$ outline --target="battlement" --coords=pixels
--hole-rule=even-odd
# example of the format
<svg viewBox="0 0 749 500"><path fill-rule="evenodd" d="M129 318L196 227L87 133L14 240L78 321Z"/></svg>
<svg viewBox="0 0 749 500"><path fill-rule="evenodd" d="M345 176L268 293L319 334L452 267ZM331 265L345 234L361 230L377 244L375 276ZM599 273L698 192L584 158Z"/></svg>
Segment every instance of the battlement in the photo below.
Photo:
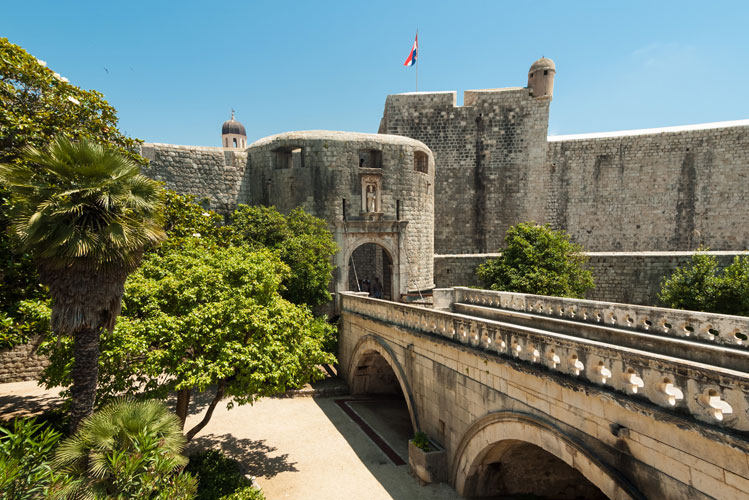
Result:
<svg viewBox="0 0 749 500"><path fill-rule="evenodd" d="M413 92L388 95L386 102L386 107L407 108L420 108L427 109L436 107L449 108L468 108L478 106L485 103L494 104L525 97L532 98L529 88L522 87L508 87L504 88L480 89L467 90L463 92L463 106L457 106L457 91L427 92Z"/></svg>

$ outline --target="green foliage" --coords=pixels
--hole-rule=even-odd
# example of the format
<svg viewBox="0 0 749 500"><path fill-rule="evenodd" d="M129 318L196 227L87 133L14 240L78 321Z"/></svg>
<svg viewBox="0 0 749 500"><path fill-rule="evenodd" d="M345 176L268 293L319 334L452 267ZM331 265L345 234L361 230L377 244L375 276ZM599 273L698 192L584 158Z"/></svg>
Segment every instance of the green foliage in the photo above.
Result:
<svg viewBox="0 0 749 500"><path fill-rule="evenodd" d="M658 296L660 301L672 308L736 315L749 316L749 257L737 257L721 274L716 257L702 252L694 253L690 264L679 268L667 279L662 283L660 292Z"/></svg>
<svg viewBox="0 0 749 500"><path fill-rule="evenodd" d="M249 486L236 490L232 493L228 495L221 497L221 500L265 500L265 497L261 491L251 486Z"/></svg>
<svg viewBox="0 0 749 500"><path fill-rule="evenodd" d="M53 464L63 478L52 497L70 499L85 497L94 498L149 499L190 499L194 497L197 485L194 476L180 471L188 460L181 455L185 442L179 421L160 401L137 401L119 400L107 406L84 421L74 435L62 442L56 451Z"/></svg>
<svg viewBox="0 0 749 500"><path fill-rule="evenodd" d="M74 143L60 136L46 149L26 148L22 154L23 163L9 163L0 165L0 178L12 192L12 206L10 212L12 227L19 239L20 249L30 253L35 260L41 260L55 267L64 267L74 260L86 259L97 268L110 265L134 268L141 249L162 240L161 215L162 197L158 183L140 174L139 166L118 152L84 139Z"/></svg>
<svg viewBox="0 0 749 500"><path fill-rule="evenodd" d="M198 487L196 500L241 500L245 499L254 500L260 500L264 498L261 493L253 488L251 481L242 474L239 463L216 450L209 450L190 456L186 471L192 473L198 478Z"/></svg>
<svg viewBox="0 0 749 500"><path fill-rule="evenodd" d="M493 290L499 290L553 296L560 296L582 298L587 290L593 287L592 273L582 267L588 259L583 253L583 248L569 241L569 236L563 231L552 231L548 225L543 226L527 223L520 223L508 229L505 239L505 248L499 258L488 261L477 269L477 274L482 281Z"/></svg>
<svg viewBox="0 0 749 500"><path fill-rule="evenodd" d="M127 281L123 312L113 333L104 332L100 339L99 397L102 401L121 393L161 396L179 389L195 389L202 391L222 380L231 403L250 403L259 397L279 393L322 376L316 365L333 362L335 358L322 349L336 330L322 318L314 318L308 308L290 303L278 294L281 282L290 271L270 250L251 251L243 247L208 246L201 238L183 238L181 247L163 253L157 252L147 255L142 265ZM64 338L45 345L45 352L52 352L51 363L42 378L48 386L69 385L72 339Z"/></svg>
<svg viewBox="0 0 749 500"><path fill-rule="evenodd" d="M21 500L43 498L47 496L50 484L56 479L49 462L54 448L62 436L61 432L46 424L32 419L17 418L10 428L0 427L0 491L4 500Z"/></svg>
<svg viewBox="0 0 749 500"><path fill-rule="evenodd" d="M223 217L218 214L199 205L194 195L186 194L179 194L170 190L165 190L165 222L164 226L168 239L162 247L162 251L167 251L173 246L180 246L182 238L199 237L208 244L217 244L223 246L229 245L233 237L233 230L231 226L223 225Z"/></svg>
<svg viewBox="0 0 749 500"><path fill-rule="evenodd" d="M80 89L46 67L38 60L20 47L9 42L7 38L0 38L0 163L13 162L19 158L22 150L28 146L43 148L52 141L53 137L61 136L76 140L84 138L93 139L99 144L113 146L141 164L145 164L145 159L132 153L139 141L127 137L118 130L116 110L107 103L100 92Z"/></svg>
<svg viewBox="0 0 749 500"><path fill-rule="evenodd" d="M426 434L421 431L416 432L412 441L415 446L420 449L426 452L431 451L429 440Z"/></svg>
<svg viewBox="0 0 749 500"><path fill-rule="evenodd" d="M273 207L252 206L240 205L232 216L232 226L238 238L245 244L253 248L267 248L277 251L282 261L290 267L291 272L284 278L282 296L295 304L306 304L313 307L323 304L331 300L329 288L333 270L331 258L337 250L337 246L333 240L324 220L309 215L300 208L294 209L286 216L282 215Z"/></svg>
<svg viewBox="0 0 749 500"><path fill-rule="evenodd" d="M127 283L125 309L118 333L126 344L134 346L133 339L144 339L140 368L153 377L165 374L174 375L169 384L175 389L197 389L201 391L220 380L227 380L226 392L241 404L253 401L256 397L277 393L304 383L317 375L316 365L332 361L332 357L324 353L321 347L333 329L322 320L313 318L308 309L292 304L279 296L278 291L282 280L288 276L289 269L269 250L250 252L243 247L206 248L202 240L195 238L185 240L179 252L150 256Z"/></svg>
<svg viewBox="0 0 749 500"><path fill-rule="evenodd" d="M7 314L7 313L0 311L0 349L14 347L15 345L24 344L33 336L38 335L45 335L49 332L50 326L50 309L48 301L36 300L22 300L17 303L17 311L15 319Z"/></svg>
<svg viewBox="0 0 749 500"><path fill-rule="evenodd" d="M7 38L0 38L0 163L24 164L22 153L26 147L45 148L58 136L76 140L85 138L118 150L137 163L146 165L146 160L133 152L139 141L127 137L118 130L116 110L108 104L99 92L81 89L69 83L20 47L9 42ZM1 336L3 345L23 343L26 338L22 332L28 328L17 313L20 301L37 300L44 302L47 298L47 291L40 284L35 267L29 254L15 254L20 242L9 229L10 195L5 185L0 185L0 300Z"/></svg>

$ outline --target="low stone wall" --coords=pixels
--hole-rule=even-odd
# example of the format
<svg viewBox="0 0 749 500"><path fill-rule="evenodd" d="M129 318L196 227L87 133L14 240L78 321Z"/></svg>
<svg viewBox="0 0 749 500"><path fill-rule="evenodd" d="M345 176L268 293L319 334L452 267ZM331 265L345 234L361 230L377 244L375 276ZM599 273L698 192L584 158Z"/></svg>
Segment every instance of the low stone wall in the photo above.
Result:
<svg viewBox="0 0 749 500"><path fill-rule="evenodd" d="M488 254L461 254L439 255L434 255L434 280L437 288L447 288L457 286L466 286L473 287L482 285L475 273L477 267L490 259L496 258L501 254L495 253Z"/></svg>
<svg viewBox="0 0 749 500"><path fill-rule="evenodd" d="M36 349L42 341L42 336L33 338L26 344L17 346L12 349L0 349L0 383L6 383L33 380L37 380L41 372L49 363L48 359L43 356L39 356L35 354Z"/></svg>
<svg viewBox="0 0 749 500"><path fill-rule="evenodd" d="M594 300L642 305L659 305L657 297L662 280L673 273L675 269L690 262L695 252L588 252L589 260L588 266L593 272L595 287L585 297L590 300ZM483 285L475 274L475 269L489 259L495 258L500 254L454 254L450 255L434 255L434 277L437 288L460 286L474 287ZM749 252L721 251L707 252L716 257L721 267L727 267L737 255L749 255Z"/></svg>

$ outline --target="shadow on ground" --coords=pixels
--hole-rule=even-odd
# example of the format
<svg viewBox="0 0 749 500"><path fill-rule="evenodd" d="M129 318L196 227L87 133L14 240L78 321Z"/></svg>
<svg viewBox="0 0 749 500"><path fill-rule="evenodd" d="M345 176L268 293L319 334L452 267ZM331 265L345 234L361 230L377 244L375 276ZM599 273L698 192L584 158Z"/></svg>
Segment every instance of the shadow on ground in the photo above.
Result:
<svg viewBox="0 0 749 500"><path fill-rule="evenodd" d="M238 439L229 434L218 435L210 434L194 438L189 445L188 454L205 449L219 449L225 454L238 461L243 473L259 477L271 478L282 472L297 472L296 463L288 462L288 453L273 457L269 456L277 448L266 445L264 440Z"/></svg>
<svg viewBox="0 0 749 500"><path fill-rule="evenodd" d="M333 398L322 398L314 400L318 406L345 439L370 472L386 490L393 500L413 500L412 492L404 490L401 478L387 473L383 467L397 467L384 458L375 464L371 460L371 452L369 448L374 445L366 439L362 439L363 431L355 424L349 418L337 405ZM408 465L402 465L398 467L408 467Z"/></svg>
<svg viewBox="0 0 749 500"><path fill-rule="evenodd" d="M0 420L6 420L20 416L31 416L40 414L58 407L62 404L62 400L58 397L54 395L33 395L5 394L0 396Z"/></svg>

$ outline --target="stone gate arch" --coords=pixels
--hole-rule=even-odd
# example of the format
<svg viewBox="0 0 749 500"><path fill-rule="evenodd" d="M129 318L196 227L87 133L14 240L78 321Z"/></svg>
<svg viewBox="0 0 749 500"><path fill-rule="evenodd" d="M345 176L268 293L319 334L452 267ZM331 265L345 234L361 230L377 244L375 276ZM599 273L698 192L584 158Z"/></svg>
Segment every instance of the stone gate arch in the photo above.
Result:
<svg viewBox="0 0 749 500"><path fill-rule="evenodd" d="M403 368L391 346L383 339L375 335L368 334L359 339L353 350L348 364L348 368L346 372L349 386L353 389L355 388L355 379L357 369L368 354L374 352L381 356L389 365L393 370L406 402L412 426L414 431L418 431L420 428L415 403L410 384Z"/></svg>
<svg viewBox="0 0 749 500"><path fill-rule="evenodd" d="M357 287L351 285L358 279L369 278L371 282L380 270L382 274L381 279L384 294L383 298L397 301L400 297L396 281L397 267L394 261L393 249L386 242L371 238L359 238L353 241L351 248L346 249L347 256L345 273L342 277L346 285L348 291L359 291ZM376 269L378 266L376 262L368 262L366 258L362 261L362 251L374 258L380 250L382 259L381 269ZM361 265L368 263L373 265L367 272L366 267ZM355 261L353 268L357 271L352 273L352 265Z"/></svg>
<svg viewBox="0 0 749 500"><path fill-rule="evenodd" d="M451 472L452 483L459 494L463 496L472 496L475 486L472 482L488 454L502 443L521 442L534 445L572 467L610 499L621 500L638 500L646 498L614 470L599 461L582 447L551 424L531 415L513 412L496 412L481 418L470 427L461 440L453 457Z"/></svg>
<svg viewBox="0 0 749 500"><path fill-rule="evenodd" d="M382 248L387 253L392 265L391 274L391 294L392 300L399 301L401 296L407 293L409 280L407 259L403 257L405 253L404 240L401 236L407 225L407 221L336 221L335 239L340 249L335 258L337 270L336 283L336 292L348 291L349 275L349 264L355 250L365 244L375 244Z"/></svg>

